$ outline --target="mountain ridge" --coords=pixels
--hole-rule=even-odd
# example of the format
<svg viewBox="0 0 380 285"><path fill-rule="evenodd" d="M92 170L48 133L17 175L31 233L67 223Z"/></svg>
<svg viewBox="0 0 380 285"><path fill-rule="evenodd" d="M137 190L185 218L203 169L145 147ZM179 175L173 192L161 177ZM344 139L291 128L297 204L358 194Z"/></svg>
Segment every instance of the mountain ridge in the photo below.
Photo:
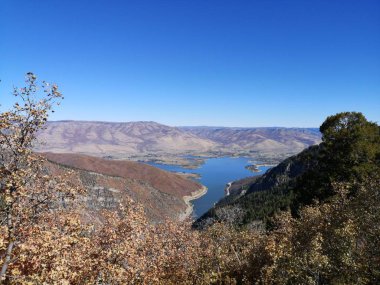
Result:
<svg viewBox="0 0 380 285"><path fill-rule="evenodd" d="M38 138L46 144L39 144L35 146L35 150L41 152L50 152L67 153L67 152L88 154L101 156L104 155L113 155L117 157L123 156L123 154L141 154L162 152L173 153L180 153L192 151L207 151L212 148L217 147L215 143L205 139L201 139L192 134L184 132L176 128L167 126L154 122L127 122L123 123L103 122L77 121L61 121L57 122L48 122L44 130L39 133Z"/></svg>
<svg viewBox="0 0 380 285"><path fill-rule="evenodd" d="M298 152L309 146L320 142L320 134L317 129L272 127L249 128L213 127L173 127L150 121L122 122L84 121L65 120L48 122L45 128L38 135L39 141L44 142L35 145L35 150L39 152L76 153L98 156L112 156L116 158L128 158L134 155L146 156L152 154L205 154L215 152L221 155L236 153L264 152L285 154Z"/></svg>

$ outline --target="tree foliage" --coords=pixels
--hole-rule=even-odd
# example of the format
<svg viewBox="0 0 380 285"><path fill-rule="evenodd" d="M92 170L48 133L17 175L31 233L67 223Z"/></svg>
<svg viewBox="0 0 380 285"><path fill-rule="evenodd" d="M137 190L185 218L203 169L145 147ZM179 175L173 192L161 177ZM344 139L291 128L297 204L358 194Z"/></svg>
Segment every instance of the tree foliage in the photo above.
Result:
<svg viewBox="0 0 380 285"><path fill-rule="evenodd" d="M345 181L360 180L367 177L371 172L379 170L380 137L380 127L375 123L367 121L363 114L355 112L345 112L328 117L319 129L323 135L322 152L322 169L330 173L331 180L340 180Z"/></svg>
<svg viewBox="0 0 380 285"><path fill-rule="evenodd" d="M23 246L34 228L47 218L52 209L57 210L63 205L62 201L68 201L78 190L63 178L46 176L43 166L43 160L32 152L31 148L39 129L43 127L53 106L58 103L62 97L57 86L44 82L40 91L38 88L35 74L29 73L25 76L27 87L14 89L13 95L21 99L20 103L16 102L10 111L4 112L0 115L0 196L1 203L0 214L0 228L1 232L0 239L1 248L0 255L0 280L5 278L9 272L9 265L22 258L14 253Z"/></svg>
<svg viewBox="0 0 380 285"><path fill-rule="evenodd" d="M380 127L375 123L367 121L365 117L360 113L354 112L344 112L328 117L321 126L320 130L322 134L322 142L319 147L319 154L317 158L317 165L311 169L300 178L294 189L297 197L293 205L295 210L305 204L309 204L315 199L322 201L334 195L334 191L333 184L339 182L352 183L357 186L359 182L367 181L374 173L379 173L380 169ZM360 189L352 188L350 194L354 194Z"/></svg>

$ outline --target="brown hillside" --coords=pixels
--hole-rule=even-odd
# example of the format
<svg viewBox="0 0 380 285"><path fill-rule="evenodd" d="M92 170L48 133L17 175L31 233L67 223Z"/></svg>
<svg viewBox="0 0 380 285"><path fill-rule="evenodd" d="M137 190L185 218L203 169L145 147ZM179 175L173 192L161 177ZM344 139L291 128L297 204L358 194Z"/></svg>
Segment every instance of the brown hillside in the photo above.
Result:
<svg viewBox="0 0 380 285"><path fill-rule="evenodd" d="M136 162L121 160L111 160L88 156L84 155L72 154L42 153L46 158L51 161L67 166L110 176L116 176L122 178L126 178L144 181L155 188L161 191L181 198L201 188L200 184L194 181L186 179L178 175L144 164Z"/></svg>
<svg viewBox="0 0 380 285"><path fill-rule="evenodd" d="M38 133L38 139L42 144L35 144L35 150L39 152L70 153L75 153L86 154L96 156L106 156L110 155L120 158L125 158L131 155L153 153L180 153L196 151L207 151L216 147L215 143L207 139L200 138L193 134L186 132L174 127L167 126L153 122L129 122L123 123L101 122L69 121L60 121L58 122L48 122L45 129Z"/></svg>

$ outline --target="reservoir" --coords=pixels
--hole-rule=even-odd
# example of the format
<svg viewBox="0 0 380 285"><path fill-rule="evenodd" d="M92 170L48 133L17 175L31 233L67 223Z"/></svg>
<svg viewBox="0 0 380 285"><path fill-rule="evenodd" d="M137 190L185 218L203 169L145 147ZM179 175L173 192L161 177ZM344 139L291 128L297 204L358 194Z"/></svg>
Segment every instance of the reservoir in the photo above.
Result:
<svg viewBox="0 0 380 285"><path fill-rule="evenodd" d="M249 165L250 158L241 157L237 158L233 157L224 157L220 158L213 158L205 159L205 163L196 169L188 169L175 165L171 165L152 163L148 163L151 165L168 171L175 172L197 173L201 176L199 182L209 188L206 194L198 199L192 201L194 208L193 214L195 218L199 217L212 207L218 201L225 195L224 190L227 183L250 176L260 175L270 168L266 166L260 167L259 166L260 172L252 172L246 169L245 166Z"/></svg>

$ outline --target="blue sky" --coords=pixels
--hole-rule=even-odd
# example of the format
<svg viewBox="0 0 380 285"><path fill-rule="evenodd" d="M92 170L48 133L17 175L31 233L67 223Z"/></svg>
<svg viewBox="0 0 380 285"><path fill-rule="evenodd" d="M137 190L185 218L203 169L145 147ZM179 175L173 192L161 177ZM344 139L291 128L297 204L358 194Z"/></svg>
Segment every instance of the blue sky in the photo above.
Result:
<svg viewBox="0 0 380 285"><path fill-rule="evenodd" d="M66 99L51 119L122 121L151 120L170 125L258 126L318 127L327 116L342 111L362 111L369 120L380 122L380 0L268 0L234 1L212 0L164 1L78 0L74 1L42 0L34 1L0 0L0 101L5 109L13 99L10 94L13 85L21 86L25 72L34 71L40 79L58 83Z"/></svg>

